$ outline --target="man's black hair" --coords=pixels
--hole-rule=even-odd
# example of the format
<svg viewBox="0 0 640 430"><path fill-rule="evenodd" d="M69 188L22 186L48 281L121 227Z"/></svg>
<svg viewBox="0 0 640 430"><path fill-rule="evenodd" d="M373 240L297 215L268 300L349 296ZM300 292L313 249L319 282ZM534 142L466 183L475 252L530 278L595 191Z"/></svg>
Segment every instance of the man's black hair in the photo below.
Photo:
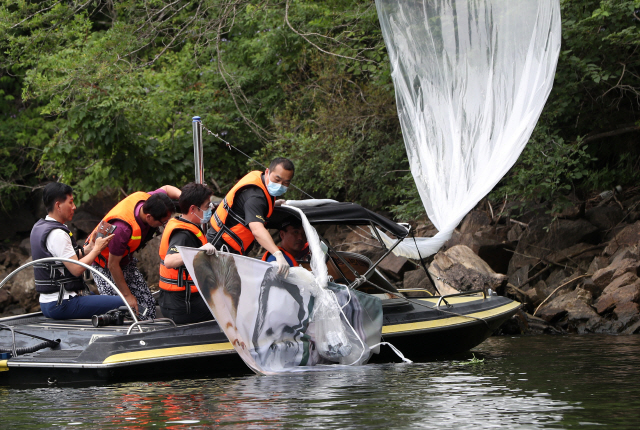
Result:
<svg viewBox="0 0 640 430"><path fill-rule="evenodd" d="M294 165L292 161L286 158L280 157L276 157L278 158L273 159L270 164L269 167L269 171L272 172L278 165L282 165L283 169L284 169L288 171L295 171Z"/></svg>
<svg viewBox="0 0 640 430"><path fill-rule="evenodd" d="M163 192L159 192L159 193L151 195L150 198L145 201L142 208L143 208L145 214L151 215L156 221L160 221L175 212L175 208L173 202L169 196Z"/></svg>
<svg viewBox="0 0 640 430"><path fill-rule="evenodd" d="M209 200L213 193L211 189L204 185L191 182L182 187L179 202L180 211L184 214L188 213L190 207L193 205L200 207L204 202Z"/></svg>
<svg viewBox="0 0 640 430"><path fill-rule="evenodd" d="M53 210L56 202L62 202L66 201L67 197L73 195L73 189L68 185L63 183L57 182L51 182L44 187L43 194L43 202L48 213L51 213Z"/></svg>

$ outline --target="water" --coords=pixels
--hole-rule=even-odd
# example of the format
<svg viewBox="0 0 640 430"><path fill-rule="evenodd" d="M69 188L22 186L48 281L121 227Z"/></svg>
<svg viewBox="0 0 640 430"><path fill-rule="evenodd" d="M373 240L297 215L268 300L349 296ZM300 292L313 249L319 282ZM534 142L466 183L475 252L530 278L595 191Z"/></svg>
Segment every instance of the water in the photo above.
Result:
<svg viewBox="0 0 640 430"><path fill-rule="evenodd" d="M0 388L0 428L168 428L175 429L226 426L233 428L383 428L481 429L487 428L536 429L546 428L617 429L639 428L640 408L640 336L595 336L493 337L472 352L484 362L472 364L469 360L420 363L409 365L396 364L370 365L348 371L309 373L275 377L242 376L213 379L197 379L113 384L102 387L22 389Z"/></svg>

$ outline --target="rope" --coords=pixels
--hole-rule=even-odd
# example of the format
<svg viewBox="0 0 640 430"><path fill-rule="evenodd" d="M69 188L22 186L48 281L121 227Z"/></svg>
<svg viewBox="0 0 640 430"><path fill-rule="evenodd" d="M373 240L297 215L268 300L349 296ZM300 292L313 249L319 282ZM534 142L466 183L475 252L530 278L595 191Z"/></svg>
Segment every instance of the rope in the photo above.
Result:
<svg viewBox="0 0 640 430"><path fill-rule="evenodd" d="M240 153L248 159L253 162L259 165L265 169L267 169L267 167L258 161L254 159L235 146L231 144L227 141L219 136L219 134L213 132L206 127L204 125L201 121L200 123L203 128L208 134L213 136L221 141L226 144L226 145L230 150L233 149ZM290 186L299 191L311 199L315 198L300 188L292 184Z"/></svg>

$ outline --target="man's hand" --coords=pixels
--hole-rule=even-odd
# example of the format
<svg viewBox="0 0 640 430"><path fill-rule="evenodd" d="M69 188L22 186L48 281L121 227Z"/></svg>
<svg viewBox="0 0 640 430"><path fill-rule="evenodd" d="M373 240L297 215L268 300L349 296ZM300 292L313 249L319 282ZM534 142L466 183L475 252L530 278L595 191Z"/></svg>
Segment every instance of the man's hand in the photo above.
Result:
<svg viewBox="0 0 640 430"><path fill-rule="evenodd" d="M278 271L277 273L285 278L288 276L289 271L290 267L282 252L278 251L272 255L276 258L276 262L278 267Z"/></svg>
<svg viewBox="0 0 640 430"><path fill-rule="evenodd" d="M95 249L100 253L101 252L107 247L109 243L115 236L116 235L112 234L108 236L95 239L95 243L94 248Z"/></svg>
<svg viewBox="0 0 640 430"><path fill-rule="evenodd" d="M215 247L210 243L207 243L198 248L205 251L207 255L212 255L217 256L217 251Z"/></svg>
<svg viewBox="0 0 640 430"><path fill-rule="evenodd" d="M286 200L284 199L279 199L275 201L274 205L277 207L281 206L286 203Z"/></svg>
<svg viewBox="0 0 640 430"><path fill-rule="evenodd" d="M127 295L129 296L125 296L126 301L132 309L134 311L135 315L138 315L138 306L136 298L132 295Z"/></svg>

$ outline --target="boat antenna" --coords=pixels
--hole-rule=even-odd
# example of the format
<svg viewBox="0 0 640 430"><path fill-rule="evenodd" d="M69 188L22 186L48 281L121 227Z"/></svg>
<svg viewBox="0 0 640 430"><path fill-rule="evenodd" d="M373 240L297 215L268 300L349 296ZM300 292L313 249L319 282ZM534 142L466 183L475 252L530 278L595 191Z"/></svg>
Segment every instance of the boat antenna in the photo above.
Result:
<svg viewBox="0 0 640 430"><path fill-rule="evenodd" d="M224 139L217 133L215 133L210 130L202 124L200 117L193 117L194 125L194 150L195 152L196 132L196 120L198 123L200 128L198 132L199 134L200 142L202 142L202 129L204 129L208 134L213 136L224 143L230 150L232 149L237 151L251 161L259 165L265 169L267 169L267 167L258 161L248 155L241 150ZM293 184L290 186L299 191L311 199L315 199L314 197L305 191ZM198 167L196 167L196 176L197 172Z"/></svg>

